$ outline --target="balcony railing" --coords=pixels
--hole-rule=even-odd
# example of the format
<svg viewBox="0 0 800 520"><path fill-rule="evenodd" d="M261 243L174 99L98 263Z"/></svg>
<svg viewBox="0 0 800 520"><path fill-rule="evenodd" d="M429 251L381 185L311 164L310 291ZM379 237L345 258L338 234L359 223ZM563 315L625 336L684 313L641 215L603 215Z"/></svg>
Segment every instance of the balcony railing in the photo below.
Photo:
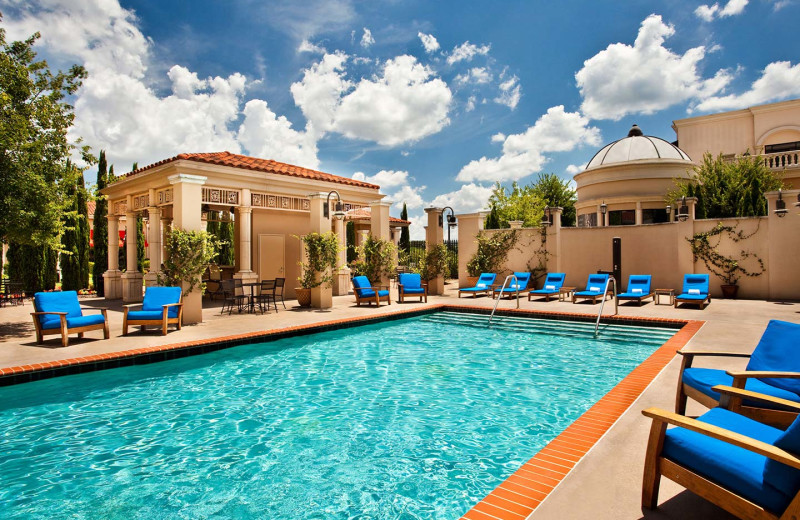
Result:
<svg viewBox="0 0 800 520"><path fill-rule="evenodd" d="M765 166L773 170L780 170L796 168L800 168L800 150L796 150L792 151L766 154L759 156L763 159Z"/></svg>

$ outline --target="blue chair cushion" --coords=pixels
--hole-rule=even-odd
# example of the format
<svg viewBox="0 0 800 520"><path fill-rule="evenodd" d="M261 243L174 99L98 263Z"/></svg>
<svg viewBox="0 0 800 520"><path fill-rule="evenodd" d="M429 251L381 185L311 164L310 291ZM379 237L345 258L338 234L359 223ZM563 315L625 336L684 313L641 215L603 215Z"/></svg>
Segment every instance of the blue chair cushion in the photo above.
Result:
<svg viewBox="0 0 800 520"><path fill-rule="evenodd" d="M696 296L701 295L705 298L709 293L709 274L685 274L684 276L683 287L678 298L684 298L688 295L696 298L685 298L687 299L698 299Z"/></svg>
<svg viewBox="0 0 800 520"><path fill-rule="evenodd" d="M651 275L630 275L628 280L627 291L619 296L630 295L629 297L640 297L644 295L648 295L651 291Z"/></svg>
<svg viewBox="0 0 800 520"><path fill-rule="evenodd" d="M105 322L103 314L89 314L91 315L86 315L67 318L67 328L74 328L95 325L101 325ZM60 328L60 319L52 321L52 320L42 326L43 329L55 329Z"/></svg>
<svg viewBox="0 0 800 520"><path fill-rule="evenodd" d="M733 378L721 370L706 368L686 368L683 373L683 377L682 381L689 386L716 400L720 398L720 394L712 390L712 386L721 385L731 386ZM793 401L800 401L800 396L789 391L776 387L754 378L749 378L746 383L745 388L751 391ZM770 406L766 403L761 403L749 402L745 400L744 405L766 408Z"/></svg>
<svg viewBox="0 0 800 520"><path fill-rule="evenodd" d="M158 311L159 315L163 310L163 306L169 304L175 304L180 302L182 289L179 287L148 287L146 289L142 305L142 311ZM170 307L168 314L168 318L178 318L178 307ZM143 320L148 318L139 318Z"/></svg>
<svg viewBox="0 0 800 520"><path fill-rule="evenodd" d="M403 285L403 293L406 294L423 294L425 293L425 289L420 287L418 288L410 288Z"/></svg>
<svg viewBox="0 0 800 520"><path fill-rule="evenodd" d="M128 321L140 321L148 320L146 321L155 320L162 320L163 314L163 310L153 311L128 311ZM168 313L168 315L172 313Z"/></svg>
<svg viewBox="0 0 800 520"><path fill-rule="evenodd" d="M767 457L752 452L713 438L678 427L667 429L662 452L663 456L699 474L769 510L779 514L788 506L790 499L785 494L766 484L764 474ZM700 416L698 420L771 444L775 442L783 432L774 428L721 408L715 408Z"/></svg>
<svg viewBox="0 0 800 520"><path fill-rule="evenodd" d="M552 294L557 294L559 291L559 289L547 289L543 288L541 289L537 289L529 291L533 294L543 294L547 295Z"/></svg>
<svg viewBox="0 0 800 520"><path fill-rule="evenodd" d="M768 325L753 353L747 366L747 370L758 371L781 371L800 372L800 349L796 347L800 344L800 324L775 320L771 320ZM784 378L773 378L761 380L768 384L800 395L800 379Z"/></svg>
<svg viewBox="0 0 800 520"><path fill-rule="evenodd" d="M605 289L606 284L608 280L608 274L596 274L588 276L587 284L585 290L576 292L575 295L580 296L595 296L602 295Z"/></svg>
<svg viewBox="0 0 800 520"><path fill-rule="evenodd" d="M772 487L786 495L790 501L797 493L800 488L800 470L791 467L774 460L768 459L765 465L764 472L764 479L768 486ZM793 423L782 433L774 443L775 446L784 450L790 452L796 456L800 455L800 419L795 419Z"/></svg>
<svg viewBox="0 0 800 520"><path fill-rule="evenodd" d="M421 280L420 274L412 273L403 273L398 276L398 284L402 285L405 292L412 292L408 289L422 289Z"/></svg>
<svg viewBox="0 0 800 520"><path fill-rule="evenodd" d="M598 291L590 290L582 290L584 291L579 291L575 293L575 295L582 296L599 296L603 295L603 290Z"/></svg>
<svg viewBox="0 0 800 520"><path fill-rule="evenodd" d="M61 292L40 292L35 294L34 299L34 306L37 312L67 312L67 318L73 318L82 316L82 311L78 300L76 291L65 291ZM60 327L60 317L57 315L43 315L39 317L39 322L43 329L48 329Z"/></svg>
<svg viewBox="0 0 800 520"><path fill-rule="evenodd" d="M510 279L507 286L501 291L504 293L522 291L526 289L530 279L530 273L514 272L514 274L517 278L516 282Z"/></svg>
<svg viewBox="0 0 800 520"><path fill-rule="evenodd" d="M676 298L684 300L693 300L702 301L708 298L708 294L695 294L683 293L679 295Z"/></svg>
<svg viewBox="0 0 800 520"><path fill-rule="evenodd" d="M378 292L378 296L381 297L385 297L389 295L389 291L387 290L379 290Z"/></svg>
<svg viewBox="0 0 800 520"><path fill-rule="evenodd" d="M641 293L625 292L626 293L622 293L618 294L618 298L640 298L644 296L648 296L649 292L645 293Z"/></svg>
<svg viewBox="0 0 800 520"><path fill-rule="evenodd" d="M530 292L534 294L542 294L544 295L557 294L563 285L565 278L565 273L549 273L547 275L542 288L540 289L531 290Z"/></svg>

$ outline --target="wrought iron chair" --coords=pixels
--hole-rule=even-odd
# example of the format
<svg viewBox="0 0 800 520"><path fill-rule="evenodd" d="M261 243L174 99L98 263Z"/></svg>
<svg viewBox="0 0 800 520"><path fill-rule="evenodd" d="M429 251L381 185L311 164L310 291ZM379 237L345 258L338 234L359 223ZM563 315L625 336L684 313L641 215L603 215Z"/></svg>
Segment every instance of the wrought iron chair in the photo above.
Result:
<svg viewBox="0 0 800 520"><path fill-rule="evenodd" d="M285 310L286 308L284 298L284 294L285 278L276 278L275 281L276 295L276 299L279 294L281 300Z"/></svg>
<svg viewBox="0 0 800 520"><path fill-rule="evenodd" d="M259 294L255 298L261 312L265 312L265 303L266 305L266 311L269 311L271 301L276 311L278 312L276 300L276 280L262 280L259 289Z"/></svg>

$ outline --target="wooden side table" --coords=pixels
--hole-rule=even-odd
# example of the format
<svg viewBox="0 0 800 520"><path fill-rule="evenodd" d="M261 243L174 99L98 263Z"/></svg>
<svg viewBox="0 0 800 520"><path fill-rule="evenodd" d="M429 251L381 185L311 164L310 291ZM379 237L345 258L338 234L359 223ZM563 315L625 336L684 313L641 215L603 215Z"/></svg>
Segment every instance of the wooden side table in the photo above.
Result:
<svg viewBox="0 0 800 520"><path fill-rule="evenodd" d="M577 287L563 286L559 290L559 301L562 302L571 300L572 295L575 291Z"/></svg>
<svg viewBox="0 0 800 520"><path fill-rule="evenodd" d="M654 305L660 305L660 296L668 296L669 300L668 305L673 305L674 301L674 289L666 289L664 288L660 289L654 289Z"/></svg>

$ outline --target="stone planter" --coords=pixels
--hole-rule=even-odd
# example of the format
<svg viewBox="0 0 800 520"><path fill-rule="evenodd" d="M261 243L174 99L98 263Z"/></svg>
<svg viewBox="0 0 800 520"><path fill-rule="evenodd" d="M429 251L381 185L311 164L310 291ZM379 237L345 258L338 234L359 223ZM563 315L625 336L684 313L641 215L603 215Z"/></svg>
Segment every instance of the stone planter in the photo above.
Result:
<svg viewBox="0 0 800 520"><path fill-rule="evenodd" d="M721 287L723 298L728 299L736 299L738 292L738 285L730 285L722 284Z"/></svg>
<svg viewBox="0 0 800 520"><path fill-rule="evenodd" d="M298 303L301 307L311 307L311 288L295 288L296 295Z"/></svg>

